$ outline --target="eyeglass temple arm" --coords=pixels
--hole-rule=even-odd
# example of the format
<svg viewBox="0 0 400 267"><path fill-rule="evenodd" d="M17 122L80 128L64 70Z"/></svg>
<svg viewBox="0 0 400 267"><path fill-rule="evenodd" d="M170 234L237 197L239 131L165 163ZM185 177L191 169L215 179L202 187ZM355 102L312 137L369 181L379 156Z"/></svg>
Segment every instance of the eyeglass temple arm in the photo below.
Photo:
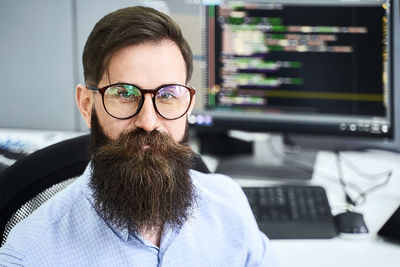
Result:
<svg viewBox="0 0 400 267"><path fill-rule="evenodd" d="M90 90L95 92L99 92L100 90L100 89L89 85L85 86Z"/></svg>

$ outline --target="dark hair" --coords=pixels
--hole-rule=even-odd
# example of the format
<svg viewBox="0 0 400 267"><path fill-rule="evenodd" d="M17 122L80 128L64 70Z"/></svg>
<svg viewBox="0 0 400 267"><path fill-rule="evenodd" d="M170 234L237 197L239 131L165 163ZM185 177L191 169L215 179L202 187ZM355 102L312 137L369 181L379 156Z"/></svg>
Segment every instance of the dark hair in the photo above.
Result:
<svg viewBox="0 0 400 267"><path fill-rule="evenodd" d="M183 56L186 66L186 84L190 79L193 71L192 52L179 27L170 17L154 9L146 7L136 6L120 9L105 16L99 21L98 21L87 39L82 56L83 62L84 75L86 84L97 86L103 75L108 69L112 56L120 49L131 45L136 45L144 43L158 43L164 40L171 40L178 46Z"/></svg>

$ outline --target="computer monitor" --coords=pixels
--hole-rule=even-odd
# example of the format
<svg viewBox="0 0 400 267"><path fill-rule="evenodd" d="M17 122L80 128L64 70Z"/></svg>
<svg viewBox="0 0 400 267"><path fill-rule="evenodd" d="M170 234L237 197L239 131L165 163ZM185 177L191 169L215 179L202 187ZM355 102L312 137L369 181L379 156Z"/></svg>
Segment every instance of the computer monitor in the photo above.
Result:
<svg viewBox="0 0 400 267"><path fill-rule="evenodd" d="M335 0L316 1L310 0L271 0L252 2L240 2L224 1L217 5L207 5L205 13L206 21L205 33L207 66L206 87L201 96L202 107L195 110L190 120L207 144L213 140L212 136L219 135L229 130L278 133L303 148L302 152L294 152L290 157L313 162L314 153L304 153L304 148L327 149L376 148L395 149L399 147L396 119L399 115L399 81L395 74L398 70L394 52L399 43L399 2L392 0L359 0L355 1ZM280 153L267 157L264 153L268 149L260 142L256 142L253 151L259 157L227 157L217 170L233 175L248 175L255 171L255 176L299 178L310 178L312 173L299 175L296 170L289 170L290 163L285 162L286 156L280 158L280 163L267 164L280 157ZM236 148L224 138L218 139L211 147L235 153Z"/></svg>

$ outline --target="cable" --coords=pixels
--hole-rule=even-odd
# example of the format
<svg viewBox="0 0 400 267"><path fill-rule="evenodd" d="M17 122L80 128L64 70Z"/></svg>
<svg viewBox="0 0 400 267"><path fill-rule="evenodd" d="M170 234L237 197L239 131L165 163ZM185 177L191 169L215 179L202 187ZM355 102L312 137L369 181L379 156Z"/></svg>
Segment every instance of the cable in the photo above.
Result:
<svg viewBox="0 0 400 267"><path fill-rule="evenodd" d="M352 162L341 155L341 160L346 162L345 163L345 164L350 167L353 171L361 177L366 179L373 180L381 179L382 177L379 176L388 176L390 171L391 173L392 171L393 170L389 170L378 173L373 174L369 174L365 172Z"/></svg>
<svg viewBox="0 0 400 267"><path fill-rule="evenodd" d="M335 151L336 156L336 160L338 167L339 177L335 177L328 175L323 175L319 174L319 176L332 182L339 183L344 189L346 203L354 207L365 203L367 195L381 187L385 186L390 180L394 171L389 170L374 174L369 174L365 172L349 160L342 157L339 151ZM353 183L349 182L345 182L343 176L343 172L341 164L343 159L345 164L360 177L365 179L374 181L379 179L386 178L380 183L363 190L357 185ZM284 154L277 151L270 139L267 142L270 149L271 153L278 157L284 158L287 161L292 163L294 165L290 165L287 167L295 168L303 172L312 173L314 169L313 166L308 165L300 161L295 160ZM351 198L348 189L350 189L358 194L358 195L355 199Z"/></svg>
<svg viewBox="0 0 400 267"><path fill-rule="evenodd" d="M339 151L335 151L337 166L339 174L338 178L343 189L345 194L346 203L353 207L365 203L367 194L371 193L379 188L384 186L388 183L392 176L392 170L387 171L373 175L367 174L350 162L352 167L353 167L353 171L357 171L359 175L361 173L360 177L371 180L376 180L381 178L385 178L381 183L377 184L359 192L358 191L358 196L356 199L352 199L349 194L347 190L347 185L344 180L341 161L342 157ZM385 174L385 177L373 177L376 176L381 176Z"/></svg>
<svg viewBox="0 0 400 267"><path fill-rule="evenodd" d="M343 173L341 161L340 156L340 152L338 151L334 151L334 152L336 156L336 162L338 173L338 179L345 196L345 200L347 204L353 207L354 207L357 205L350 196L348 192L347 191L347 186L345 181L343 178ZM347 207L347 210L349 210L349 207Z"/></svg>

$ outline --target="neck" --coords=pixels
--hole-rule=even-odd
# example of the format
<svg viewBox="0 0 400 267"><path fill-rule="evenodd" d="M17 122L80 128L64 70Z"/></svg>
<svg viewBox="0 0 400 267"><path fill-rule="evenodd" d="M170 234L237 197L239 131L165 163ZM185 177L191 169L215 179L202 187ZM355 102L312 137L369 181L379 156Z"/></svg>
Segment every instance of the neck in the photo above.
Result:
<svg viewBox="0 0 400 267"><path fill-rule="evenodd" d="M149 241L159 248L160 245L161 235L163 227L154 227L153 228L144 230L140 232L140 235L145 239Z"/></svg>

